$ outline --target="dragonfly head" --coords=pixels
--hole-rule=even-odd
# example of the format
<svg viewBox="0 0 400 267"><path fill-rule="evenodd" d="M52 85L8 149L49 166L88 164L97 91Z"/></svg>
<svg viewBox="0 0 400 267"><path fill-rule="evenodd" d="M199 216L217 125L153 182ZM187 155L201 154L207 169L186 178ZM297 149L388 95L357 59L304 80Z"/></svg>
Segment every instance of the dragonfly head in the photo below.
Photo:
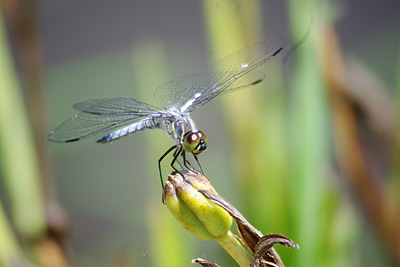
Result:
<svg viewBox="0 0 400 267"><path fill-rule="evenodd" d="M189 152L195 155L199 154L207 148L208 141L207 137L203 131L198 131L196 132L188 132L184 138L183 145L183 149L187 152Z"/></svg>

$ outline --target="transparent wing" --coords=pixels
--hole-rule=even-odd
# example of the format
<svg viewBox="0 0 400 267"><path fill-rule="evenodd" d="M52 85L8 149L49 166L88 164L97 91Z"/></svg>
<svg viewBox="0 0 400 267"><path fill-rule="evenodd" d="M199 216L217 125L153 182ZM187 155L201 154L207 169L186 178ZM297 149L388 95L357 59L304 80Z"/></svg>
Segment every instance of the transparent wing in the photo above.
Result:
<svg viewBox="0 0 400 267"><path fill-rule="evenodd" d="M172 81L158 88L155 92L155 99L157 103L166 109L173 108L178 109L182 112L189 112L206 103L221 93L226 93L248 87L262 81L264 77L260 72L249 76L243 76L269 60L280 52L286 44L285 38L281 37L276 38L248 46L214 64L210 70L200 74L182 77Z"/></svg>
<svg viewBox="0 0 400 267"><path fill-rule="evenodd" d="M150 119L150 116L164 112L157 108L127 97L121 98L98 99L81 102L74 105L73 107L81 112L64 122L52 131L50 133L47 137L48 140L54 142L71 142L80 140L89 137L106 133L111 131L114 129L129 125L141 120Z"/></svg>
<svg viewBox="0 0 400 267"><path fill-rule="evenodd" d="M232 92L238 90L244 89L257 84L263 81L264 80L266 75L262 72L256 71L252 71L241 77L235 81L227 88L220 93L220 94L224 94Z"/></svg>

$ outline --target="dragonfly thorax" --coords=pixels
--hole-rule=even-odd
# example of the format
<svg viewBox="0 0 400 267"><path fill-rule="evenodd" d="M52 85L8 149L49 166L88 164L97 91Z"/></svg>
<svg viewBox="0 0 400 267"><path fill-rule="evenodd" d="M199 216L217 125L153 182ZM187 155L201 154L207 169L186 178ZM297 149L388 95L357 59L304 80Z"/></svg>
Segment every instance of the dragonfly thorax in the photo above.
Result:
<svg viewBox="0 0 400 267"><path fill-rule="evenodd" d="M193 121L187 113L185 116L174 114L175 115L171 117L162 121L160 125L167 133L170 138L178 145L183 145L186 133L193 132L197 131L195 127L195 125Z"/></svg>
<svg viewBox="0 0 400 267"><path fill-rule="evenodd" d="M162 121L161 127L164 128L167 133L170 137L178 146L182 146L184 151L189 152L195 155L199 154L207 148L208 139L204 132L196 130L194 123L188 114L183 115L175 114L169 118Z"/></svg>

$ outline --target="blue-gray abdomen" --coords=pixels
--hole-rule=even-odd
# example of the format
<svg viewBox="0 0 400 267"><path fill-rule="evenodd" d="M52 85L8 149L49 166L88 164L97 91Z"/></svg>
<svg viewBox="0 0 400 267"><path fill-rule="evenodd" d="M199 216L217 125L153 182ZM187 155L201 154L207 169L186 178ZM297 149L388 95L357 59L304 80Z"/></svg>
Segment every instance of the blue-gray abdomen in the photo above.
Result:
<svg viewBox="0 0 400 267"><path fill-rule="evenodd" d="M141 131L148 129L160 128L160 117L158 116L152 116L147 118L146 118L134 123L119 129L108 134L100 138L97 142L102 143L112 142L113 141L122 137L136 132Z"/></svg>

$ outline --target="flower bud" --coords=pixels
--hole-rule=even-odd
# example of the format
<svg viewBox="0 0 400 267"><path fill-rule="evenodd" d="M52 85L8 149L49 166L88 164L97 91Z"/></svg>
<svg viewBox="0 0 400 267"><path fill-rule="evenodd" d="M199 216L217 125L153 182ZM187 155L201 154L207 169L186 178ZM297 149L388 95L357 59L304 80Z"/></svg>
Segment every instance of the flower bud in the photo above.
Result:
<svg viewBox="0 0 400 267"><path fill-rule="evenodd" d="M180 173L171 174L164 189L163 196L165 203L171 212L183 227L197 237L203 240L210 240L227 234L232 224L232 217L223 209L217 205L211 202L200 193L198 189L208 190L216 192L206 178L200 174L188 171L181 171L182 176ZM185 180L183 179L182 174L185 178Z"/></svg>

